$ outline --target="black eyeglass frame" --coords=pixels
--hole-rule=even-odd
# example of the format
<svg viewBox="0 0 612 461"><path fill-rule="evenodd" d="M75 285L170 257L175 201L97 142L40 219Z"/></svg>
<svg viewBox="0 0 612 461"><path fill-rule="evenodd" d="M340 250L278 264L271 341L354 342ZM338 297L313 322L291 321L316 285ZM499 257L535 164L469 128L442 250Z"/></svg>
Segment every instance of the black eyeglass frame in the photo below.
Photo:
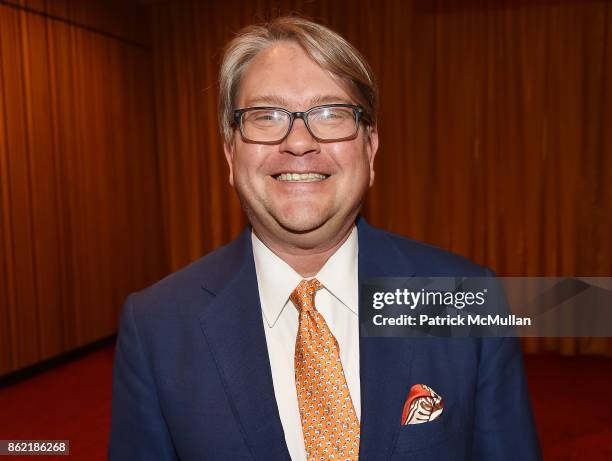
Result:
<svg viewBox="0 0 612 461"><path fill-rule="evenodd" d="M295 119L298 118L303 120L306 127L311 136L318 142L339 142L354 139L357 135L359 131L359 124L362 120L366 123L364 110L361 106L349 104L325 104L313 107L306 111L292 112L286 109L272 106L259 106L243 108L234 110L234 123L239 129L242 137L245 142L270 145L281 143L290 133ZM332 108L335 107L341 107L353 109L355 116L355 133L350 136L334 139L323 139L316 136L312 131L309 125L308 116L312 111L324 108ZM286 132L280 139L272 141L260 141L252 140L245 136L243 129L242 118L244 113L256 110L274 110L283 112L289 115L290 119L288 128Z"/></svg>

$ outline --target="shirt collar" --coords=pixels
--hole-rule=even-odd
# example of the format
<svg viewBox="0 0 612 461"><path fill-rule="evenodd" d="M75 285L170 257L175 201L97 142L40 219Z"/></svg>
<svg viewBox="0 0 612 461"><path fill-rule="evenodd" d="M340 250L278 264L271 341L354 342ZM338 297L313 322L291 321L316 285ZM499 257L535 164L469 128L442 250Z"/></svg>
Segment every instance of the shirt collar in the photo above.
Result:
<svg viewBox="0 0 612 461"><path fill-rule="evenodd" d="M358 315L358 287L357 278L358 250L358 239L357 228L353 227L352 231L347 239L329 259L317 274L316 277L325 287L328 291L355 314Z"/></svg>
<svg viewBox="0 0 612 461"><path fill-rule="evenodd" d="M273 252L252 232L251 237L262 309L269 327L273 327L288 303L290 294L303 278L283 260ZM356 315L358 315L357 280L358 234L355 226L347 239L328 260L315 276L325 287L329 292Z"/></svg>

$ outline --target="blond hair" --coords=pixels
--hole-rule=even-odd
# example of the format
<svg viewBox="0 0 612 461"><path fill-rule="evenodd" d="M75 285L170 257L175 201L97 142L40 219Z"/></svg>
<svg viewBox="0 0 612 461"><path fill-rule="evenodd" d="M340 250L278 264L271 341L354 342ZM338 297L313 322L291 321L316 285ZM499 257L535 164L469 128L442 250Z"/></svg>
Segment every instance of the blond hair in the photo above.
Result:
<svg viewBox="0 0 612 461"><path fill-rule="evenodd" d="M337 33L317 23L295 16L278 17L270 22L245 27L226 46L219 73L219 93L218 116L221 133L226 143L231 143L234 122L233 115L235 99L242 76L249 63L259 52L280 41L292 41L298 44L310 58L344 82L348 92L364 110L363 120L372 126L376 123L378 92L374 76L369 65L357 49Z"/></svg>

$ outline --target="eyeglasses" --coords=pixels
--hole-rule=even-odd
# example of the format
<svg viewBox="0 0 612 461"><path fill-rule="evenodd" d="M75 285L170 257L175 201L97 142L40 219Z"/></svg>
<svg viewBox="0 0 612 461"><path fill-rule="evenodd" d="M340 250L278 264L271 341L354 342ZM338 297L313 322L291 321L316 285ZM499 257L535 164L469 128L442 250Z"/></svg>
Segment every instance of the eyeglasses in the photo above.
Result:
<svg viewBox="0 0 612 461"><path fill-rule="evenodd" d="M363 116L363 109L359 106L347 104L329 104L314 107L305 112L292 112L285 109L274 107L253 107L234 110L234 121L239 128L244 141L262 144L276 144L282 142L288 135L296 118L302 119L313 138L320 142L344 141L355 138L358 132L360 120Z"/></svg>

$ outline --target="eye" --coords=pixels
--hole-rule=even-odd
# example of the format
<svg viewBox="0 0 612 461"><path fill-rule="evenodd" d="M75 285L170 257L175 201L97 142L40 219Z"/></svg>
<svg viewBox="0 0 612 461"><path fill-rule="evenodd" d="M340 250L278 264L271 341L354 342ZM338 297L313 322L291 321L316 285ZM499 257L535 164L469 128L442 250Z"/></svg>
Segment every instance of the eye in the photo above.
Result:
<svg viewBox="0 0 612 461"><path fill-rule="evenodd" d="M250 124L259 127L264 127L273 126L285 123L287 119L287 115L283 112L278 110L256 110L245 113L243 123Z"/></svg>
<svg viewBox="0 0 612 461"><path fill-rule="evenodd" d="M256 115L256 120L261 121L271 121L278 120L282 118L281 114L278 112L264 112Z"/></svg>
<svg viewBox="0 0 612 461"><path fill-rule="evenodd" d="M352 120L354 117L353 111L351 109L340 107L334 107L332 108L322 108L318 111L314 112L311 116L313 120L320 123L331 124L342 123L348 120Z"/></svg>
<svg viewBox="0 0 612 461"><path fill-rule="evenodd" d="M338 110L330 109L324 109L320 115L320 118L326 120L331 120L335 119L342 118L343 114L341 114Z"/></svg>

